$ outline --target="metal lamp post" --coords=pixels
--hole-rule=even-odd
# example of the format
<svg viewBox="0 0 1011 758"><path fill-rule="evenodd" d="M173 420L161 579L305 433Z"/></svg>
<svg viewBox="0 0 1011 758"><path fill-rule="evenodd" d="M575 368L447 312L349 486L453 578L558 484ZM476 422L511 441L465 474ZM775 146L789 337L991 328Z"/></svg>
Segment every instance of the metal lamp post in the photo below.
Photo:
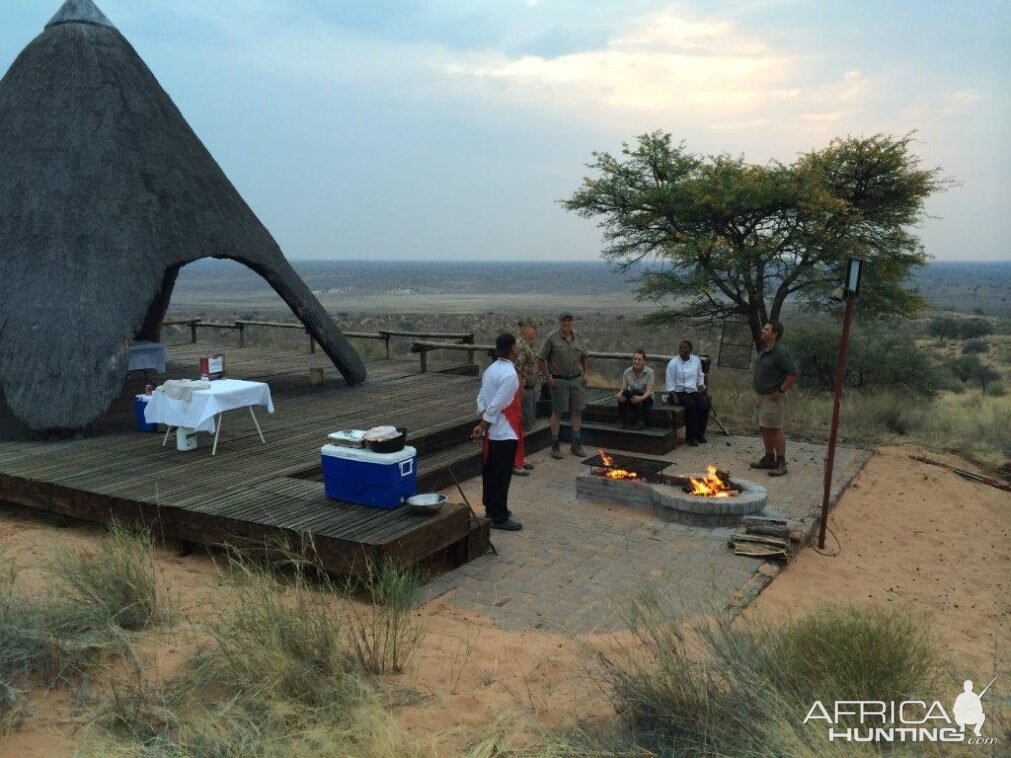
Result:
<svg viewBox="0 0 1011 758"><path fill-rule="evenodd" d="M833 409L824 478L824 489L818 543L820 550L825 547L827 523L837 434L839 421L841 396L842 398L849 334L854 302L859 290L863 261L859 259L848 259L846 277L840 297L846 303L845 308L842 333L837 364Z"/></svg>

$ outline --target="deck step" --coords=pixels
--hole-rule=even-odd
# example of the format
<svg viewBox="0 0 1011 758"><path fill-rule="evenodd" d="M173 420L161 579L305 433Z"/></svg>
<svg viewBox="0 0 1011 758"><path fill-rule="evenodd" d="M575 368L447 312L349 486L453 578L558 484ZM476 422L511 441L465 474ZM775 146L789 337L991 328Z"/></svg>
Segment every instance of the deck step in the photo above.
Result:
<svg viewBox="0 0 1011 758"><path fill-rule="evenodd" d="M674 428L650 427L639 430L620 428L614 423L608 423L584 421L581 427L581 441L584 446L603 447L610 450L620 450L658 455L662 455L674 450L678 441L677 432ZM567 443L571 441L571 427L568 421L563 421L560 433L560 439Z"/></svg>
<svg viewBox="0 0 1011 758"><path fill-rule="evenodd" d="M675 429L680 429L684 427L685 410L679 406L672 406L665 403L658 402L646 412L646 421L649 426L656 427L669 427ZM608 398L602 397L599 393L588 398L588 403L583 412L583 417L586 422L613 423L617 420L617 408L613 393ZM537 412L539 417L548 417L551 413L551 406L550 401L538 401ZM562 417L567 418L568 414Z"/></svg>

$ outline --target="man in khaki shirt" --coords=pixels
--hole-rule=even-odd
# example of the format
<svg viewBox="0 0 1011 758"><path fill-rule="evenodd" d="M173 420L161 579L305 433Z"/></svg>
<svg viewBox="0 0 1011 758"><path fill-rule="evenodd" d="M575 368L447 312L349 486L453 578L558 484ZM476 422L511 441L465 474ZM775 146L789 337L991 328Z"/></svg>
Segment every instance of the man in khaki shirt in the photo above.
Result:
<svg viewBox="0 0 1011 758"><path fill-rule="evenodd" d="M528 316L519 320L520 339L517 340L515 365L521 383L522 429L524 433L529 432L535 422L538 388L541 380L537 356L534 347L539 324L533 317ZM518 460L513 472L515 476L527 476L534 468L534 464Z"/></svg>
<svg viewBox="0 0 1011 758"><path fill-rule="evenodd" d="M571 453L581 457L586 454L581 445L581 415L586 403L585 398L586 375L588 355L582 340L573 329L573 315L567 311L559 315L559 329L549 334L545 340L539 353L539 365L546 382L551 389L552 403L552 414L550 418L552 457L558 459L563 457L560 450L559 433L562 413L570 413L572 436Z"/></svg>

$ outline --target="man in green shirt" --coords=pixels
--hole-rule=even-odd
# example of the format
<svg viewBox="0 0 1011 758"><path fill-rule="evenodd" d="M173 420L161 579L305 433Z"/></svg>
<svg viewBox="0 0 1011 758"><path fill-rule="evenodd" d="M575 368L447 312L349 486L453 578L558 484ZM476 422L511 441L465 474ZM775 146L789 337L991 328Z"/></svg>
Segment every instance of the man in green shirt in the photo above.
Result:
<svg viewBox="0 0 1011 758"><path fill-rule="evenodd" d="M573 315L567 311L559 315L559 329L549 334L546 338L539 353L538 362L546 383L551 388L552 414L550 418L551 456L560 460L563 456L560 450L559 433L562 413L570 413L572 436L571 453L581 457L586 454L581 445L581 415L586 403L585 398L586 373L588 354L580 337L573 329Z"/></svg>
<svg viewBox="0 0 1011 758"><path fill-rule="evenodd" d="M784 425L786 392L796 383L799 373L797 365L792 356L780 342L785 329L780 322L770 321L764 325L761 334L761 347L756 360L753 377L753 388L755 392L755 415L763 440L765 452L764 456L751 464L752 468L768 470L768 476L779 477L787 474Z"/></svg>

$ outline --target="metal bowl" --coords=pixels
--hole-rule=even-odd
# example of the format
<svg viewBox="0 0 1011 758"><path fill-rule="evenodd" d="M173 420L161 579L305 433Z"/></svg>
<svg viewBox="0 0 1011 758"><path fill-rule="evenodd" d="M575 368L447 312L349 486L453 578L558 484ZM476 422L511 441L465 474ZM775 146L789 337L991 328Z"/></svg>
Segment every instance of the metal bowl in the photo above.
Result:
<svg viewBox="0 0 1011 758"><path fill-rule="evenodd" d="M447 500L445 495L437 493L429 493L412 496L406 500L407 504L413 513L426 515L436 513L441 509Z"/></svg>

